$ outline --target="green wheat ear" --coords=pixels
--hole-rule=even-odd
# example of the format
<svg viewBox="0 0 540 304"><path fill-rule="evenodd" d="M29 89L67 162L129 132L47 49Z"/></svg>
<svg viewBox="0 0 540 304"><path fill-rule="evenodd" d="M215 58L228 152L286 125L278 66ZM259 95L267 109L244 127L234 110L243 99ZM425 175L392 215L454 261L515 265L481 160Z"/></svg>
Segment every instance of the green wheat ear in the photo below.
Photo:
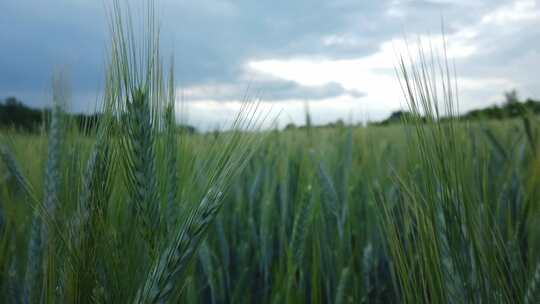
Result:
<svg viewBox="0 0 540 304"><path fill-rule="evenodd" d="M28 242L26 271L23 298L27 301L45 301L51 296L40 292L57 283L54 271L55 247L57 245L56 220L59 190L61 184L60 167L61 149L62 151L64 122L63 107L67 101L66 89L64 81L61 77L54 77L53 82L53 107L50 119L47 152L47 160L44 175L43 203L35 201L30 237ZM33 199L31 188L13 162L12 169L29 194Z"/></svg>
<svg viewBox="0 0 540 304"><path fill-rule="evenodd" d="M308 234L311 223L312 215L312 207L313 201L311 188L309 185L308 188L304 190L299 207L294 219L291 239L290 246L295 264L298 265L302 265L304 257L305 244Z"/></svg>
<svg viewBox="0 0 540 304"><path fill-rule="evenodd" d="M148 4L147 32L144 41L140 41L143 47L138 47L132 27L130 16L124 17L118 0L114 2L111 26L112 38L112 54L109 69L110 77L113 85L110 89L115 100L114 108L121 124L120 132L121 142L120 156L123 161L124 178L128 194L127 200L138 231L146 242L151 256L157 247L158 240L154 236L161 228L158 183L156 171L156 138L159 133L161 104L163 103L161 65L158 50L159 40L158 29L153 16L153 3Z"/></svg>
<svg viewBox="0 0 540 304"><path fill-rule="evenodd" d="M165 155L167 167L166 194L166 218L169 230L171 230L176 222L177 216L177 210L176 206L178 195L178 170L177 166L178 162L177 158L178 152L178 143L176 128L176 116L175 105L176 101L174 77L174 63L172 63L169 72L169 79L167 97L167 103L165 109L164 117L166 150Z"/></svg>
<svg viewBox="0 0 540 304"><path fill-rule="evenodd" d="M187 210L187 215L174 233L166 248L156 260L143 285L139 290L135 299L135 303L159 303L171 300L181 283L188 266L206 234L209 227L214 221L223 204L223 196L230 186L232 180L245 166L260 141L257 137L235 131L223 146L216 146L220 151L214 165L209 168L212 172L206 187L206 194L199 203ZM253 121L246 121L239 117L235 125L238 130L252 125Z"/></svg>
<svg viewBox="0 0 540 304"><path fill-rule="evenodd" d="M3 162L7 168L10 175L14 177L17 182L17 184L30 199L35 203L38 201L35 197L34 191L31 185L28 180L22 172L19 165L10 149L4 144L0 144L0 158Z"/></svg>
<svg viewBox="0 0 540 304"><path fill-rule="evenodd" d="M25 302L36 302L39 298L41 287L40 283L42 276L42 266L41 262L43 257L42 242L42 224L41 217L36 210L33 215L30 237L28 244L26 270L24 278L24 283L23 298Z"/></svg>
<svg viewBox="0 0 540 304"><path fill-rule="evenodd" d="M153 15L153 3L149 5L147 32L141 48L135 40L130 20L125 21L117 1L115 1L112 26L113 40L111 63L110 67L113 83L117 85L113 90L117 99L116 109L124 125L121 131L121 150L125 180L130 203L140 231L149 246L152 263L151 268L136 294L135 303L154 303L171 300L175 292L182 284L183 275L200 244L222 205L224 196L232 179L243 168L263 136L253 136L245 132L258 128L261 122L261 116L257 114L257 103L244 103L232 126L232 131L222 137L223 142L217 143L212 148L215 158L209 162L201 173L207 178L203 188L206 194L198 204L189 204L181 224L177 228L172 223L175 215L165 215L169 224L170 237L162 247L159 236L164 226L161 219L160 201L164 194L168 210L174 211L177 199L176 153L174 148L166 152L167 174L158 176L156 170L158 143L157 138L163 135L168 144L176 147L174 112L174 78L170 75L167 91L163 82L157 25ZM160 193L158 185L166 185L165 193Z"/></svg>

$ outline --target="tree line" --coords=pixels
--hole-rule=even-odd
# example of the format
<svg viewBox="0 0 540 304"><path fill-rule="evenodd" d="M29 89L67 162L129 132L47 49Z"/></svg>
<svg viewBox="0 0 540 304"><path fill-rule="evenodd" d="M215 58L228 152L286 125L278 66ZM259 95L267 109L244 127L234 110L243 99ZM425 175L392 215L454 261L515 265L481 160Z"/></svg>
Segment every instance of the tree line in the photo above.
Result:
<svg viewBox="0 0 540 304"><path fill-rule="evenodd" d="M0 129L13 128L19 131L34 133L38 132L42 128L46 128L48 119L51 112L49 108L38 109L30 107L26 105L15 97L9 97L0 102ZM526 112L536 114L540 114L540 101L529 98L521 101L516 90L512 90L504 94L505 100L502 105L495 105L479 109L471 110L459 116L461 120L495 119L498 120L517 117ZM92 114L87 114L80 113L76 114L68 114L73 122L78 126L79 130L86 132L93 129L96 125L100 114L96 113ZM381 121L370 123L373 125L387 125L400 122L407 117L412 118L412 114L408 111L400 110L394 112L387 118ZM188 125L178 125L179 129L191 134L198 132L195 127ZM318 126L316 127L339 127L345 124L341 119L334 123ZM302 126L298 127L292 123L287 125L285 129L292 129L306 127Z"/></svg>
<svg viewBox="0 0 540 304"><path fill-rule="evenodd" d="M525 100L520 99L516 90L512 90L505 93L504 96L505 100L502 105L494 105L480 109L471 110L459 116L459 120L477 120L484 119L499 120L518 117L526 113L540 114L540 101L529 98ZM375 125L386 125L401 122L403 119L412 118L413 115L408 111L400 110L392 113L389 117L382 121L373 123Z"/></svg>
<svg viewBox="0 0 540 304"><path fill-rule="evenodd" d="M10 97L0 100L0 129L14 129L21 132L33 133L37 133L43 128L47 128L47 123L51 113L51 109L47 108L40 109L29 107L15 97ZM76 125L80 131L86 133L94 130L100 117L99 113L88 114L80 113L68 113L67 115L70 121ZM195 127L187 125L178 125L178 129L191 134L197 132Z"/></svg>

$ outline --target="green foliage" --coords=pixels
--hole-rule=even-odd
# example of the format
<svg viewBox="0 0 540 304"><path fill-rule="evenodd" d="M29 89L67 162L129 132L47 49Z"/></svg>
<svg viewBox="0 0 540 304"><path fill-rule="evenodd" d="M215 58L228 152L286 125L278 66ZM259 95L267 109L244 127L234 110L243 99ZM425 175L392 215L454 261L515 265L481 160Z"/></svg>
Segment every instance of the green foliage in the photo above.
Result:
<svg viewBox="0 0 540 304"><path fill-rule="evenodd" d="M271 133L265 138L258 151L247 163L239 163L242 153L235 156L234 166L245 167L242 173L228 179L224 187L211 181L223 180L229 169L216 173L223 151L231 149L224 137L235 135L223 133L216 139L211 134L180 137L172 148L167 134L157 136L155 173L158 181L160 229L149 235L154 240L147 240L138 230L143 228L130 212L128 184L124 178L120 138L97 134L90 138L66 136L64 145L79 147L76 169L68 169L65 156L60 163L61 171L77 170L80 180L74 188L65 178L59 185L58 226L72 228L58 230L69 242L58 241L57 279L63 286L58 297L77 302L154 302L167 298L185 302L226 303L278 302L347 303L431 302L450 298L456 302L520 299L536 295L534 271L538 257L539 230L534 229L538 212L538 163L522 123L510 121L504 124L487 123L465 124L459 121L452 126L422 124L418 132L402 127L313 130L313 136L319 140L311 142L303 130ZM19 180L27 180L32 189L40 189L39 179L45 162L23 154L28 144L36 151L47 152L28 136L13 135L10 152L23 179L9 178L1 187L1 200L6 220L4 228L14 240L1 261L4 269L15 268L10 278L2 276L2 291L15 286L21 287L32 242L32 200L25 195L25 187L15 188ZM79 199L74 202L64 200L72 191ZM531 120L531 130L538 130L537 121ZM155 242L155 251L149 250L149 241ZM173 162L169 148L177 151Z"/></svg>
<svg viewBox="0 0 540 304"><path fill-rule="evenodd" d="M502 106L495 105L480 109L471 110L463 114L454 113L453 115L458 116L460 120L480 120L487 119L498 120L515 118L520 117L529 113L536 115L540 114L540 101L529 98L524 101L519 99L515 90L505 93L505 101ZM411 119L414 114L408 111L399 110L392 113L389 117L382 121L373 123L373 125L385 125L404 122ZM443 121L448 120L450 117L439 117Z"/></svg>
<svg viewBox="0 0 540 304"><path fill-rule="evenodd" d="M8 270L0 275L0 288L10 302L40 303L75 302L116 302L130 300L141 303L171 301L179 297L181 288L190 279L185 276L193 257L223 203L223 197L236 174L243 168L261 139L244 132L257 129L261 117L254 116L255 104L245 104L228 133L215 140L206 154L197 154L176 136L187 136L186 132L178 133L175 124L174 77L164 83L153 4L149 3L146 23L148 30L138 41L130 19L125 17L118 2L114 2L112 13L112 50L102 108L93 128L86 128L82 131L69 121L64 109L69 97L66 85L58 76L53 82L53 107L50 113L47 131L38 136L47 144L32 153L47 154L43 160L35 158L30 169L21 166L12 151L20 147L16 142L26 137L9 131L0 151L6 182L1 184L1 208L6 210L6 219L2 218L2 234L11 241L2 243L0 265ZM184 167L186 174L179 178L176 167ZM26 264L14 260L17 256L26 257ZM178 180L186 181L179 188Z"/></svg>
<svg viewBox="0 0 540 304"><path fill-rule="evenodd" d="M45 124L50 118L54 109L44 108L46 109L39 109L28 107L21 101L14 97L8 97L2 103L0 100L0 129L6 129L13 128L21 132L38 133L42 127L50 127ZM75 121L80 130L84 131L95 128L101 114L64 114L65 116L69 116L69 119Z"/></svg>
<svg viewBox="0 0 540 304"><path fill-rule="evenodd" d="M375 123L372 124L375 125L386 125L390 124L401 123L404 121L410 120L413 118L413 114L411 113L412 112L399 110L392 113L389 117L382 121Z"/></svg>
<svg viewBox="0 0 540 304"><path fill-rule="evenodd" d="M487 129L481 126L459 122L455 106L456 90L448 75L452 74L445 59L426 59L426 55L421 50L418 58L402 57L399 69L401 80L413 118L410 122L412 130L407 136L409 157L418 164L416 169L396 176L396 182L401 190L400 200L392 204L390 196L383 196L381 202L384 207L384 223L389 249L393 262L393 269L403 301L410 303L459 303L466 302L519 303L523 300L529 269L529 230L528 223L531 217L530 209L537 200L536 194L525 190L523 182L531 172L527 167L527 163L536 163L536 150L530 150L528 155L511 148L527 143L514 137L514 142L505 144L493 133L501 128ZM519 128L522 138L525 130Z"/></svg>
<svg viewBox="0 0 540 304"><path fill-rule="evenodd" d="M41 111L27 107L22 102L18 100L14 97L9 97L4 100L4 102L0 102L0 127L5 128L14 126L21 130L28 131L34 131L34 132L38 130L43 121L42 117L43 113Z"/></svg>
<svg viewBox="0 0 540 304"><path fill-rule="evenodd" d="M9 129L14 129L20 132L31 133L38 134L42 128L46 128L50 127L46 123L50 118L52 111L50 108L39 109L28 107L21 101L14 97L7 97L4 101L0 101L0 129L6 130ZM87 114L81 113L64 113L65 119L69 121L73 121L78 128L79 131L85 135L91 135L96 129L102 114L100 113ZM190 134L198 133L194 126L185 125L177 125L173 128L178 132L184 132Z"/></svg>

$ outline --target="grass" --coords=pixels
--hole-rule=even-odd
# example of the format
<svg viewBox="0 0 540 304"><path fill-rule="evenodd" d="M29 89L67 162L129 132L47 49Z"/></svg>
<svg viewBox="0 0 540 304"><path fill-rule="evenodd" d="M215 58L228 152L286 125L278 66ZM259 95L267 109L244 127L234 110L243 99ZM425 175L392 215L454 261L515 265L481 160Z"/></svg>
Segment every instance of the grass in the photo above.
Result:
<svg viewBox="0 0 540 304"><path fill-rule="evenodd" d="M0 298L6 303L185 303L536 303L539 296L539 253L538 204L539 198L538 120L533 115L502 122L457 122L457 94L447 62L420 51L419 59L406 55L396 69L414 119L394 127L341 128L258 131L261 119L255 104L247 102L228 133L190 135L176 129L173 67L166 74L159 52L159 32L151 3L147 11L147 31L140 37L116 1L111 14L111 54L98 128L83 136L62 112L68 97L61 77L53 83L54 110L48 128L38 135L22 135L12 131L3 131L0 148Z"/></svg>

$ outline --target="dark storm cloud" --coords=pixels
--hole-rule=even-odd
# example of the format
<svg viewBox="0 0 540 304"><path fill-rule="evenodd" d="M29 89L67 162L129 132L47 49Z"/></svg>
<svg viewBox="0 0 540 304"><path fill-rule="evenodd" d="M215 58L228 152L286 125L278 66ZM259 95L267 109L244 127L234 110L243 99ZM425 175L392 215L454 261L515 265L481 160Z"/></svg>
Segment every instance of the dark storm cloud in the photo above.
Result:
<svg viewBox="0 0 540 304"><path fill-rule="evenodd" d="M235 95L245 79L245 68L247 61L267 58L282 59L302 57L333 59L358 58L372 54L378 50L382 42L409 33L438 33L442 14L448 35L465 26L476 23L482 15L509 1L491 0L478 1L392 0L383 1L331 0L220 1L216 0L182 1L165 0L157 2L162 28L163 54L174 53L178 83L182 88L218 86ZM76 102L75 109L86 108L80 103L93 101L90 96L101 89L108 37L105 8L110 1L26 0L5 0L0 3L0 97L10 94L31 98L47 91L52 72L59 69L68 70L72 80ZM319 87L303 87L291 82L274 80L260 83L260 89L269 101L295 98L318 99L345 94L361 96L356 92L348 92L335 83ZM531 43L508 37L515 46L507 48L507 52L519 51L521 43ZM227 99L216 95L209 94L206 98ZM34 104L44 101L25 100ZM508 56L501 53L501 60Z"/></svg>
<svg viewBox="0 0 540 304"><path fill-rule="evenodd" d="M375 17L384 12L383 1L372 4L362 4L358 1L204 1L176 3L167 2L163 4L165 15L164 21L175 20L174 24L166 24L164 38L174 36L174 45L176 52L180 79L187 85L204 81L219 81L238 77L243 63L251 59L268 58L287 58L293 56L316 56L337 58L353 54L352 49L339 46L328 47L323 44L323 37L348 30L353 20L367 25L367 21L354 17L362 13ZM359 32L363 37L354 51L354 56L367 55L378 48L377 37Z"/></svg>
<svg viewBox="0 0 540 304"><path fill-rule="evenodd" d="M363 98L365 94L356 90L347 90L337 83L331 83L315 86L303 86L294 82L271 77L258 78L247 81L238 81L235 83L225 83L227 84L212 83L205 85L192 86L188 89L184 90L183 95L186 100L194 101L201 100L230 101L236 100L243 96L249 96L253 99L260 99L269 101L298 100L319 100L348 95L354 98Z"/></svg>
<svg viewBox="0 0 540 304"><path fill-rule="evenodd" d="M99 1L54 1L8 1L0 3L0 96L4 96L9 93L16 93L28 103L41 106L46 101L32 99L49 92L50 82L53 72L58 71L66 72L70 76L74 91L79 95L85 95L92 91L97 91L103 72L106 37L105 32L106 25L102 7Z"/></svg>
<svg viewBox="0 0 540 304"><path fill-rule="evenodd" d="M291 81L275 81L264 86L265 90L261 92L261 98L265 100L281 100L294 99L313 100L326 99L334 97L338 97L344 95L348 95L355 98L361 98L365 96L365 94L356 90L348 90L339 84L333 82L318 86L301 86Z"/></svg>

